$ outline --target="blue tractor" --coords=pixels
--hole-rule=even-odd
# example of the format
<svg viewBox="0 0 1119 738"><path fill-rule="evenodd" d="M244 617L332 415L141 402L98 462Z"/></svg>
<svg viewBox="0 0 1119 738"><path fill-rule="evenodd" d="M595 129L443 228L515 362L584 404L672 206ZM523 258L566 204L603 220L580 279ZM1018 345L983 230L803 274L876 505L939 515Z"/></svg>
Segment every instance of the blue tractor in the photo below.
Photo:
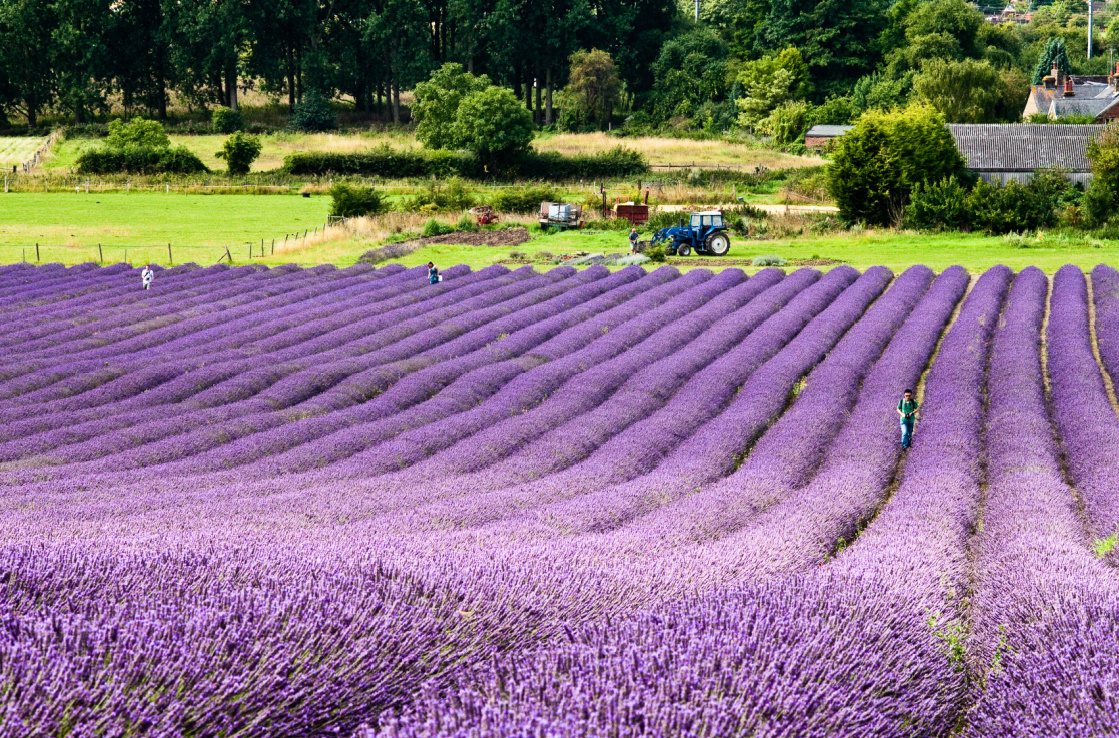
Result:
<svg viewBox="0 0 1119 738"><path fill-rule="evenodd" d="M687 256L693 253L714 256L724 256L729 252L730 244L729 234L721 211L705 211L692 213L688 224L681 218L679 226L664 228L656 232L651 241L639 244L639 251L650 245L662 245L666 255Z"/></svg>

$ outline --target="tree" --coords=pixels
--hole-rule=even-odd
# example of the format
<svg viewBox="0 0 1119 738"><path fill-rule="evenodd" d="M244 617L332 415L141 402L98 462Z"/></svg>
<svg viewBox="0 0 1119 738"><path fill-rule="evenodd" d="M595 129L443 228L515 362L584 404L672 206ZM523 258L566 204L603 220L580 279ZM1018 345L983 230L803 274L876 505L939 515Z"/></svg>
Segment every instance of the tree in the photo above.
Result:
<svg viewBox="0 0 1119 738"><path fill-rule="evenodd" d="M452 131L453 138L456 144L473 152L484 162L492 174L509 163L529 147L535 132L532 115L508 88L489 86L483 90L472 93L464 97L458 109Z"/></svg>
<svg viewBox="0 0 1119 738"><path fill-rule="evenodd" d="M1093 178L1084 197L1084 206L1088 216L1088 222L1099 227L1119 214L1119 126L1109 125L1089 142L1087 153L1090 160Z"/></svg>
<svg viewBox="0 0 1119 738"><path fill-rule="evenodd" d="M1072 71L1066 50L1064 40L1060 38L1050 38L1039 56L1038 62L1034 69L1032 81L1033 86L1042 84L1043 78L1049 75L1055 63L1061 75L1070 75Z"/></svg>
<svg viewBox="0 0 1119 738"><path fill-rule="evenodd" d="M262 147L260 139L256 136L238 131L229 136L225 142L221 151L217 152L217 157L226 160L228 173L234 175L244 175L249 173L252 162L260 155Z"/></svg>
<svg viewBox="0 0 1119 738"><path fill-rule="evenodd" d="M840 215L845 221L877 224L892 224L900 221L912 189L920 183L936 181L965 174L964 163L941 115L926 107L915 106L896 112L869 111L860 116L852 130L838 139L832 164L827 169L828 188L840 209Z"/></svg>
<svg viewBox="0 0 1119 738"><path fill-rule="evenodd" d="M126 124L121 119L114 119L108 123L108 135L105 141L105 145L110 148L123 148L127 146L137 146L143 148L166 148L170 146L170 141L162 125L157 121L140 118L134 118Z"/></svg>
<svg viewBox="0 0 1119 738"><path fill-rule="evenodd" d="M662 49L653 66L653 71L656 82L650 101L654 120L662 122L677 116L692 116L702 103L722 101L729 91L727 62L728 52L727 46L717 34L707 29L697 29L669 41Z"/></svg>
<svg viewBox="0 0 1119 738"><path fill-rule="evenodd" d="M762 35L768 48L779 49L792 46L797 48L807 65L818 92L835 94L847 91L856 78L873 70L882 56L878 40L885 26L889 0L772 0Z"/></svg>
<svg viewBox="0 0 1119 738"><path fill-rule="evenodd" d="M619 99L622 89L622 83L618 75L614 62L607 52L596 49L589 51L582 50L572 54L568 86L564 89L567 98L579 113L596 122L600 129L605 128Z"/></svg>
<svg viewBox="0 0 1119 738"><path fill-rule="evenodd" d="M53 4L47 0L7 0L0 4L0 102L5 108L10 106L26 115L30 127L36 127L38 112L52 103L54 98L54 76L51 62L52 42L52 30L57 22Z"/></svg>
<svg viewBox="0 0 1119 738"><path fill-rule="evenodd" d="M924 64L913 80L913 91L918 98L943 114L949 123L988 123L1008 118L1013 119L1020 118L1020 108L1026 93L987 62L968 59L957 61L934 59Z"/></svg>
<svg viewBox="0 0 1119 738"><path fill-rule="evenodd" d="M412 108L412 119L417 122L415 136L426 148L437 149L453 148L455 143L453 129L457 113L463 99L490 86L490 80L486 75L476 76L463 70L462 65L455 63L447 63L433 72L428 80L417 84L414 92L415 98Z"/></svg>
<svg viewBox="0 0 1119 738"><path fill-rule="evenodd" d="M808 68L797 48L789 47L774 56L767 56L757 61L745 63L738 75L738 82L744 89L743 96L735 100L738 111L738 123L745 127L754 127L774 110L786 102L806 98L811 88L808 79Z"/></svg>

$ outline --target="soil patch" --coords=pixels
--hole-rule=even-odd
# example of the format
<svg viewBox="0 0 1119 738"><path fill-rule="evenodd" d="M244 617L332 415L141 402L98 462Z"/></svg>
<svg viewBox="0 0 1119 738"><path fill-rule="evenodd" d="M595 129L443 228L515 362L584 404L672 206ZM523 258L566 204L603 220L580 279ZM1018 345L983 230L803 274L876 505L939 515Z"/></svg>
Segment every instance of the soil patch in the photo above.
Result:
<svg viewBox="0 0 1119 738"><path fill-rule="evenodd" d="M520 227L487 231L482 231L475 233L462 231L431 237L417 239L403 243L420 247L432 244L446 244L480 246L517 246L530 240L531 236L527 228Z"/></svg>
<svg viewBox="0 0 1119 738"><path fill-rule="evenodd" d="M825 258L817 258L813 259L792 259L788 260L790 265L801 266L823 266L836 265L846 263L842 260Z"/></svg>

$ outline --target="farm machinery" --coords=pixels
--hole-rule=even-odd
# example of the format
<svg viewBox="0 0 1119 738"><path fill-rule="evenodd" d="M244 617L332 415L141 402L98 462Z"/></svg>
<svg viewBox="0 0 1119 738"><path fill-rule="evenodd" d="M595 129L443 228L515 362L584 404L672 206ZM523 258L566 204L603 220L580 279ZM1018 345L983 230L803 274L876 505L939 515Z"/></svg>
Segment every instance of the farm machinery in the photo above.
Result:
<svg viewBox="0 0 1119 738"><path fill-rule="evenodd" d="M561 230L576 228L581 228L583 224L582 215L582 206L578 204L571 204L547 202L542 202L539 213L538 222L543 229L549 227Z"/></svg>
<svg viewBox="0 0 1119 738"><path fill-rule="evenodd" d="M468 212L475 217L477 225L485 225L497 223L499 219L497 214L491 206L481 206L470 209Z"/></svg>
<svg viewBox="0 0 1119 738"><path fill-rule="evenodd" d="M650 241L639 242L637 250L642 251L651 245L662 245L666 255L687 256L694 252L701 255L724 256L729 252L730 244L729 234L721 211L704 211L692 213L688 225L682 218L679 225L662 229L656 232Z"/></svg>

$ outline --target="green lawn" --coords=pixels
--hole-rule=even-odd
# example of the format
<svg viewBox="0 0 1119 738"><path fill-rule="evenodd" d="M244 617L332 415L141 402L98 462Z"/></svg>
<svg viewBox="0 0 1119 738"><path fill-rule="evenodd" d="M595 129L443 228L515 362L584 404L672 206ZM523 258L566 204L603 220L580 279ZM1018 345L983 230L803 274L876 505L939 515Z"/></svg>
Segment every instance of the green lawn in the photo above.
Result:
<svg viewBox="0 0 1119 738"><path fill-rule="evenodd" d="M128 260L136 264L146 261L167 264L167 243L171 243L174 262L215 263L229 246L235 264L249 261L248 242L255 243L253 262L350 265L377 243L359 239L325 241L272 257L271 239L281 246L285 234L323 226L330 201L325 197L135 193L61 193L12 193L0 196L0 263L35 259L34 243L40 243L39 260L70 264L98 260L97 244L101 243L105 261ZM1032 238L1025 249L1001 237L954 233L920 235L906 232L872 230L864 232L844 231L771 240L733 238L729 259L744 260L769 253L788 259L836 259L860 269L882 264L898 271L918 262L939 270L957 263L976 273L1001 262L1015 269L1035 264L1050 273L1068 262L1088 269L1101 262L1119 264L1119 243L1047 233L1040 242ZM434 261L443 267L461 263L477 268L509 260L509 251L519 251L535 259L542 251L557 255L579 251L608 254L628 251L626 232L569 231L561 234L541 235L518 247L431 245L397 261L408 266ZM700 256L672 261L681 268L724 268ZM266 257L260 258L260 239L266 240Z"/></svg>
<svg viewBox="0 0 1119 738"><path fill-rule="evenodd" d="M323 227L330 201L324 195L307 198L294 196L204 195L140 193L77 194L72 193L0 193L0 262L20 261L26 251L33 260L35 242L40 244L40 260L75 263L97 259L97 243L101 244L107 262L123 259L125 247L134 263L145 259L166 263L168 242L176 262L214 263L228 246L235 259L248 259L247 242L255 242L259 253L259 239L267 239L270 251L272 238L282 239L286 233Z"/></svg>
<svg viewBox="0 0 1119 738"><path fill-rule="evenodd" d="M898 272L915 264L924 264L937 271L958 264L978 273L998 264L1005 264L1016 270L1035 265L1050 273L1071 262L1087 270L1100 263L1119 264L1119 242L1105 242L1099 247L1072 240L1066 244L1058 243L1059 237L1049 236L1040 243L1026 248L1015 247L1001 237L954 233L922 235L881 231L859 234L847 233L768 241L733 239L729 259L749 259L763 255L777 255L787 259L836 259L862 270L874 265L884 265ZM518 250L532 256L542 250L556 255L580 250L608 254L629 251L625 232L571 232L539 237L521 247L508 248L436 245L423 248L396 262L409 266L434 261L442 266L464 263L476 268L507 259L510 250ZM674 265L683 268L705 267L706 258L693 256L671 260ZM758 267L742 266L746 271L756 272Z"/></svg>

